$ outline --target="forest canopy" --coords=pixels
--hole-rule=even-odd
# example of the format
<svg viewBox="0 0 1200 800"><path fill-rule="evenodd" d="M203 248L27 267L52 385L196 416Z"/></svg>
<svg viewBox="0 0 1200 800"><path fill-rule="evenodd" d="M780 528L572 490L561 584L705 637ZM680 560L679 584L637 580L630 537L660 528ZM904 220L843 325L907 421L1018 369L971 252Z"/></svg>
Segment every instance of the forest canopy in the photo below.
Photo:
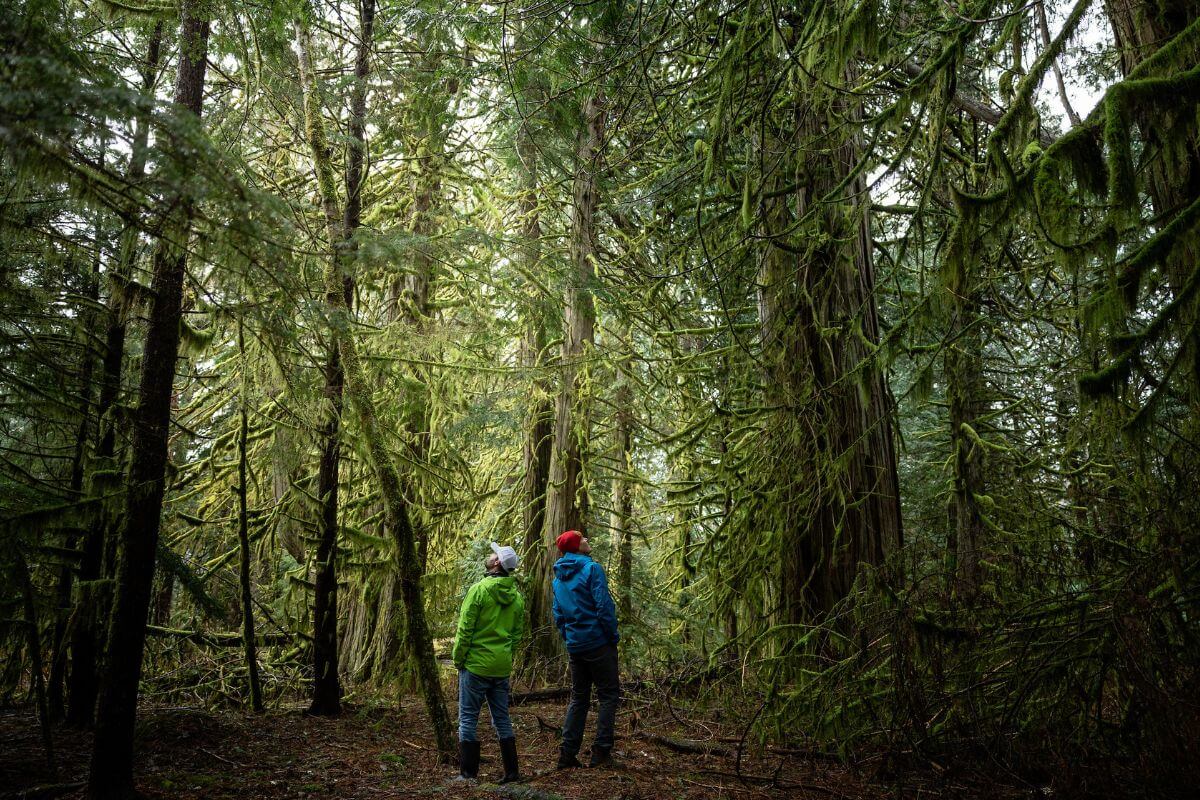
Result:
<svg viewBox="0 0 1200 800"><path fill-rule="evenodd" d="M147 708L304 709L317 716L419 696L430 749L448 759L455 745L449 656L459 605L495 541L517 548L527 620L513 681L529 691L561 686L567 663L550 610L556 536L572 528L588 535L615 595L625 679L691 697L696 710L738 718L742 743L818 751L847 762L880 752L905 765L986 761L1035 784L1083 792L1103 764L1105 791L1185 792L1200 775L1200 627L1200 5L1188 0L962 0L471 2L353 0L7 0L0 20L0 705L33 705L50 760L60 725L96 730L86 792L100 799L133 792L135 720Z"/></svg>

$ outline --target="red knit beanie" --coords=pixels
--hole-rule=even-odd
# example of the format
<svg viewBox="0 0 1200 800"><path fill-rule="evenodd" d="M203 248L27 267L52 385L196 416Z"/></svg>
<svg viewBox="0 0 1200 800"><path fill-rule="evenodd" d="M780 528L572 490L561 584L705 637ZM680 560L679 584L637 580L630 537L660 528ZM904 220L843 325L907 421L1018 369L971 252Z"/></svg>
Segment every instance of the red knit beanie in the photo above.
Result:
<svg viewBox="0 0 1200 800"><path fill-rule="evenodd" d="M560 552L565 553L577 553L583 537L577 530L570 530L561 534L556 541L557 546Z"/></svg>

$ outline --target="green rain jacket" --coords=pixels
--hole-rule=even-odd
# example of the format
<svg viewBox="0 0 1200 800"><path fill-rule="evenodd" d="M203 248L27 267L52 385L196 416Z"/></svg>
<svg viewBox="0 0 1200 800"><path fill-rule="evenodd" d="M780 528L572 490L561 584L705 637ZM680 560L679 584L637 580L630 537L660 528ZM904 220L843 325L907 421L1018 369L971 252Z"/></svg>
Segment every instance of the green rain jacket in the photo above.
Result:
<svg viewBox="0 0 1200 800"><path fill-rule="evenodd" d="M462 603L452 655L456 667L483 677L500 678L509 676L512 670L512 654L524 630L524 601L513 577L488 575L471 587Z"/></svg>

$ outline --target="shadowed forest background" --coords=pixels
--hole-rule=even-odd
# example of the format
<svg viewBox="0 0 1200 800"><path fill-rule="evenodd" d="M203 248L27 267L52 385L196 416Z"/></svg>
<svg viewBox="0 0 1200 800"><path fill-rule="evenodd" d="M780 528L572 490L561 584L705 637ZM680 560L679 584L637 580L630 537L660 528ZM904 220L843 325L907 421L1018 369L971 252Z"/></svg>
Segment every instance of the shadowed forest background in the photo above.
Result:
<svg viewBox="0 0 1200 800"><path fill-rule="evenodd" d="M514 675L521 754L534 773L549 766L566 662L549 610L555 536L573 527L589 536L616 595L625 690L615 772L539 773L511 797L916 796L1188 796L1200 778L1200 10L1195 0L462 1L5 0L0 15L0 785L22 796L391 796L489 796L487 787L447 786L455 710L448 650L460 602L494 540L517 547L529 621Z"/></svg>

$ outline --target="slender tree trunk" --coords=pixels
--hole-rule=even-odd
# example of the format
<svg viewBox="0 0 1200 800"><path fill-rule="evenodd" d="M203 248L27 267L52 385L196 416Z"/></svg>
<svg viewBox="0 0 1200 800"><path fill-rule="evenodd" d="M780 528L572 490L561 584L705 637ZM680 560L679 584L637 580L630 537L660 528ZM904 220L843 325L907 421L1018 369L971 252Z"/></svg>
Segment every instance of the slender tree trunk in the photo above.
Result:
<svg viewBox="0 0 1200 800"><path fill-rule="evenodd" d="M247 405L248 382L246 376L246 357L243 324L239 317L238 324L238 346L240 358L241 376L239 413L237 514L240 557L240 581L242 613L244 654L248 670L248 678L252 709L255 713L263 711L263 704L259 671L257 662L251 584L251 555L248 531L248 472L247 443L249 436Z"/></svg>
<svg viewBox="0 0 1200 800"><path fill-rule="evenodd" d="M523 334L520 346L521 364L531 383L522 450L523 481L522 492L522 539L526 573L541 579L532 584L527 606L533 653L545 659L558 654L558 636L551 618L548 552L543 543L547 490L553 438L553 389L546 375L548 339L546 326L549 309L535 278L541 271L541 225L538 151L530 127L530 120L525 118L517 131L515 145L520 167L518 212L521 220L519 253L521 270L527 277L522 309ZM520 53L526 46L526 22L522 22L517 34L516 45ZM541 101L540 87L535 83L527 106Z"/></svg>
<svg viewBox="0 0 1200 800"><path fill-rule="evenodd" d="M688 616L693 612L690 607L693 600L693 594L690 589L696 574L696 568L692 561L691 556L694 547L693 530L696 515L690 501L683 497L675 502L672 525L677 532L678 579L675 595L681 618L680 636L684 643L691 643L693 626ZM682 454L671 466L672 483L676 486L683 488L694 486L696 482L696 466L691 454Z"/></svg>
<svg viewBox="0 0 1200 800"><path fill-rule="evenodd" d="M604 98L590 95L583 103L583 126L578 139L571 222L571 274L565 292L564 336L561 355L561 382L555 405L554 432L549 470L543 540L545 558L539 565L540 574L531 577L536 590L547 594L553 577L551 568L557 556L555 540L562 531L573 529L586 533L588 509L587 489L582 480L583 444L588 439L589 423L583 396L583 385L587 359L594 345L595 312L592 291L595 273L595 215L598 199L597 179L600 167L604 130Z"/></svg>
<svg viewBox="0 0 1200 800"><path fill-rule="evenodd" d="M68 621L71 614L75 565L64 565L60 570L56 596L56 609L52 637L51 661L47 691L48 697L49 718L57 723L66 717L65 679L67 671ZM72 456L69 490L72 497L80 497L84 488L85 462L90 436L95 362L91 342L99 321L97 313L89 307L83 314L85 332L81 345L79 421ZM101 264L103 225L98 211L94 231L96 241L92 272L84 295L92 304L99 300L99 276ZM64 548L73 551L78 543L77 534L71 533L65 537Z"/></svg>
<svg viewBox="0 0 1200 800"><path fill-rule="evenodd" d="M311 62L311 45L306 21L302 20L297 26L304 108L304 124L326 221L331 253L325 271L326 300L332 321L332 337L342 358L348 396L357 411L369 458L379 484L388 528L396 543L397 570L406 614L407 649L416 662L419 679L440 757L444 760L452 759L455 745L443 697L424 606L420 565L403 486L397 469L385 447L371 395L350 329L349 304L345 296L347 238L344 220L340 212L316 81Z"/></svg>
<svg viewBox="0 0 1200 800"><path fill-rule="evenodd" d="M38 620L34 593L29 566L18 544L15 553L15 568L21 588L26 630L26 646L29 653L31 665L31 682L34 689L36 707L47 765L52 775L57 773L57 767L51 731L51 722L42 660L40 626Z"/></svg>
<svg viewBox="0 0 1200 800"><path fill-rule="evenodd" d="M154 260L152 284L153 300L144 351L138 406L134 414L133 439L113 603L97 705L96 728L89 779L89 795L96 800L134 797L133 764L133 740L146 624L155 565L167 463L171 397L180 335L183 287L187 263L187 246L193 202L185 187L164 227L169 235L159 243ZM200 14L203 5L186 0L181 4L180 53L174 98L177 105L200 117L207 57L209 20Z"/></svg>
<svg viewBox="0 0 1200 800"><path fill-rule="evenodd" d="M969 278L953 281L948 288L953 309L952 332L945 367L949 398L949 413L953 464L952 519L954 530L952 559L955 565L955 591L961 599L969 602L976 597L982 582L981 558L985 532L984 522L978 498L985 493L983 463L985 452L978 434L981 418L986 408L982 398L983 390L982 358L983 338L980 334L979 298ZM977 265L964 265L964 271Z"/></svg>
<svg viewBox="0 0 1200 800"><path fill-rule="evenodd" d="M338 605L337 552L339 499L340 423L343 407L344 374L336 341L331 335L324 376L325 418L319 435L322 450L318 468L318 496L321 504L316 561L313 615L313 646L314 672L311 702L308 711L313 715L332 716L340 713L341 688L338 672ZM344 279L339 290L345 304L349 306L353 287Z"/></svg>
<svg viewBox="0 0 1200 800"><path fill-rule="evenodd" d="M633 391L631 373L631 359L627 354L619 359L617 366L617 386L614 394L615 420L615 456L616 468L612 481L611 532L618 549L617 581L619 590L619 609L623 619L629 619L632 612L632 531L631 527L632 505L631 475L632 471ZM619 347L632 348L630 326L626 320L618 337Z"/></svg>
<svg viewBox="0 0 1200 800"><path fill-rule="evenodd" d="M737 662L740 657L737 641L739 634L738 611L738 591L730 592L730 597L724 608L725 632L729 644L725 651L729 662ZM731 431L728 415L721 415L720 438L718 442L718 450L720 454L721 470L722 474L730 474L728 441ZM722 482L722 523L728 525L733 511L734 487L728 479ZM724 582L728 580L717 571L717 579ZM721 362L724 368L726 359L722 357Z"/></svg>
<svg viewBox="0 0 1200 800"><path fill-rule="evenodd" d="M629 521L634 514L634 495L632 491L632 474L634 470L634 380L631 373L633 340L629 318L623 318L618 326L617 345L624 353L617 358L617 387L613 392L614 436L614 468L612 478L612 511L610 517L613 541L617 547L617 574L618 604L621 617L627 620L634 609L634 532Z"/></svg>
<svg viewBox="0 0 1200 800"><path fill-rule="evenodd" d="M623 318L618 325L616 344L623 351L617 360L617 384L612 396L614 412L613 440L612 509L610 513L610 525L613 543L617 548L617 604L621 619L628 620L634 609L634 532L631 527L631 519L634 514L634 491L631 478L634 471L634 379L631 374L632 356L632 333L628 318Z"/></svg>
<svg viewBox="0 0 1200 800"><path fill-rule="evenodd" d="M175 577L172 573L156 572L154 596L152 602L151 618L154 624L169 627L174 593Z"/></svg>
<svg viewBox="0 0 1200 800"><path fill-rule="evenodd" d="M97 582L101 576L107 539L116 540L111 530L112 520L103 513L88 528L84 536L75 602L74 621L71 631L71 667L68 679L67 723L81 727L91 727L99 685L97 655L102 633L98 620L100 609L109 607L108 596L97 591ZM108 301L105 341L101 372L99 400L95 411L101 435L96 451L96 463L109 467L116 450L115 426L109 415L119 398L126 332L125 301L121 292L114 290ZM132 182L144 178L150 120L143 118L138 121L131 148L128 176ZM136 256L139 235L133 224L128 224L119 236L120 251L114 276L119 283L129 279ZM142 92L146 97L152 92L163 36L163 24L158 22L151 36L142 73Z"/></svg>
<svg viewBox="0 0 1200 800"><path fill-rule="evenodd" d="M314 688L310 714L333 715L340 713L341 686L338 673L339 661L337 628L338 614L338 596L336 562L338 528L340 444L340 422L344 406L344 369L336 335L331 335L326 377L327 416L322 434L324 446L320 469L318 490L322 499L322 518L314 608ZM353 296L353 278L342 270L341 261L353 247L349 240L361 221L363 171L365 159L365 110L370 48L373 40L374 0L363 0L360 4L360 27L355 66L356 82L352 93L346 180L347 201L340 220L340 228L329 225L341 286L325 300L330 307L341 305L349 310ZM336 193L331 183L327 190L333 193L333 208L326 208L326 214L336 213ZM301 57L307 59L308 53L304 50Z"/></svg>

